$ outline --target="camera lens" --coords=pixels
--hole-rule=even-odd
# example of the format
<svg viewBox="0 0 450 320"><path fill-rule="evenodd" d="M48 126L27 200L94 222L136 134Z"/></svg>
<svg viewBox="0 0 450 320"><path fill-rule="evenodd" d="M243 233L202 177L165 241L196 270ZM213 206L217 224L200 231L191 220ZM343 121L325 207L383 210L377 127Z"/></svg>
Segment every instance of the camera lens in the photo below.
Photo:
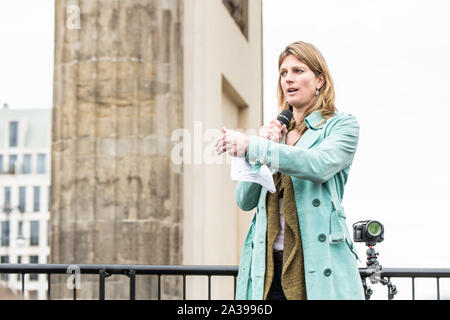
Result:
<svg viewBox="0 0 450 320"><path fill-rule="evenodd" d="M375 237L381 234L382 230L382 228L381 224L376 221L371 221L367 226L367 230L370 236Z"/></svg>

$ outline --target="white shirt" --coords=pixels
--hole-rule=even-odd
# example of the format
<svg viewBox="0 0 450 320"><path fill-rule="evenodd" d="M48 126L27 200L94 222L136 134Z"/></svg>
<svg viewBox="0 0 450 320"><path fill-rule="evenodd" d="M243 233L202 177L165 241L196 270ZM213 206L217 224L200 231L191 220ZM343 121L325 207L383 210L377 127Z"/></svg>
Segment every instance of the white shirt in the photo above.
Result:
<svg viewBox="0 0 450 320"><path fill-rule="evenodd" d="M280 231L277 236L274 243L274 247L272 247L276 250L283 250L284 248L284 234L285 224L285 220L281 212L282 200L282 198L280 198L279 201L279 205L280 223L281 227Z"/></svg>

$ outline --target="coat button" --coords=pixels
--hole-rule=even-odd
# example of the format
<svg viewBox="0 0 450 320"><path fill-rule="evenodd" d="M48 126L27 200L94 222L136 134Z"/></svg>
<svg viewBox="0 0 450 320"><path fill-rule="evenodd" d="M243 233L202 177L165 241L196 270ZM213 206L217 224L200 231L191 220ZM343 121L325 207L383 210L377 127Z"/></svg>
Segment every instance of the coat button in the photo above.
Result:
<svg viewBox="0 0 450 320"><path fill-rule="evenodd" d="M329 276L330 276L332 272L331 269L328 268L324 270L324 275L328 277Z"/></svg>
<svg viewBox="0 0 450 320"><path fill-rule="evenodd" d="M318 199L314 199L312 202L312 203L314 207L318 207L320 204L320 200Z"/></svg>
<svg viewBox="0 0 450 320"><path fill-rule="evenodd" d="M321 233L318 237L318 239L320 242L324 242L326 239L326 235L322 233L322 235Z"/></svg>

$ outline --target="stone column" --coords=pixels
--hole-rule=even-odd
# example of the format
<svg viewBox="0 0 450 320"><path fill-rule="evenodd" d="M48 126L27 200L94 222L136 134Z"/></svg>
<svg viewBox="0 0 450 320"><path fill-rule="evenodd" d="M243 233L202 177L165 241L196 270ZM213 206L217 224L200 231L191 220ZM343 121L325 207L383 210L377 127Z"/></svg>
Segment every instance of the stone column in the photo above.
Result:
<svg viewBox="0 0 450 320"><path fill-rule="evenodd" d="M172 131L183 126L183 91L182 0L78 0L56 0L53 127L52 140L52 171L51 250L50 263L73 264L181 264L182 216L182 171L170 159ZM126 276L113 276L106 279L106 298L128 298L129 288ZM156 294L156 278L148 276L136 278L137 298L154 298ZM98 277L81 276L81 287L77 296L84 299L98 299ZM72 291L66 287L66 277L52 277L52 298L72 298ZM163 278L162 298L179 297L179 279Z"/></svg>

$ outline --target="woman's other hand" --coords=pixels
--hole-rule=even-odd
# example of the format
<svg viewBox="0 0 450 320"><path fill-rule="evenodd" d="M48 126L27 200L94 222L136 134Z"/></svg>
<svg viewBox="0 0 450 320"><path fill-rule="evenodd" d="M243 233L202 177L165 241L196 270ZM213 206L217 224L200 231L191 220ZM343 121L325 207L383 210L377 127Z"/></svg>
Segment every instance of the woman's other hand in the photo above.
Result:
<svg viewBox="0 0 450 320"><path fill-rule="evenodd" d="M217 155L220 155L225 152L228 152L231 156L244 157L246 153L248 147L249 141L249 137L246 135L237 131L229 130L223 127L222 128L223 134L217 141L215 145Z"/></svg>

